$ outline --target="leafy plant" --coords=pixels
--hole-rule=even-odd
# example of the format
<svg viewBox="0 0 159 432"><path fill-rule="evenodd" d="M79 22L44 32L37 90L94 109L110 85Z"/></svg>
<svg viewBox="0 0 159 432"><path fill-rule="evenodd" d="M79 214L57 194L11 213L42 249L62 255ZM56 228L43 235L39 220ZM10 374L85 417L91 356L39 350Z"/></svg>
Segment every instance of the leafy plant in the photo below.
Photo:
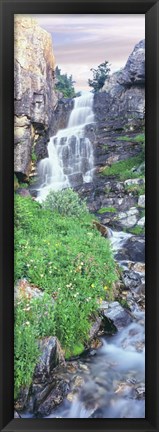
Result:
<svg viewBox="0 0 159 432"><path fill-rule="evenodd" d="M68 76L67 74L62 74L61 71L57 65L55 72L56 80L55 89L63 93L64 98L73 98L75 95L75 90L73 84L76 82L74 81L73 80L72 75Z"/></svg>
<svg viewBox="0 0 159 432"><path fill-rule="evenodd" d="M93 88L93 92L97 92L98 91L102 88L104 84L106 79L109 77L110 67L109 63L110 62L106 61L102 63L96 68L98 69L91 68L91 70L93 74L93 79L88 79L88 82L89 86Z"/></svg>
<svg viewBox="0 0 159 432"><path fill-rule="evenodd" d="M78 194L71 189L65 189L61 191L50 191L42 205L44 209L53 210L51 211L56 211L62 215L64 216L68 215L69 216L75 216L79 217L83 216L84 213L88 212L87 207L85 201L82 202Z"/></svg>

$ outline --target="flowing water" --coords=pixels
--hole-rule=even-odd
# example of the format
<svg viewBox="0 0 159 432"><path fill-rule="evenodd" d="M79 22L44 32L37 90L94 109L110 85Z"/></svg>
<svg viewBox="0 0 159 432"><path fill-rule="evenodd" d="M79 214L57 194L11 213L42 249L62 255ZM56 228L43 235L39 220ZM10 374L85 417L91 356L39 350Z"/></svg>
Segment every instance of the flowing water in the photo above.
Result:
<svg viewBox="0 0 159 432"><path fill-rule="evenodd" d="M144 388L145 378L145 357L144 340L145 336L144 319L144 312L135 302L132 309L134 320L133 322L113 336L107 336L102 338L103 346L97 350L95 356L86 356L81 362L81 371L82 369L82 362L87 372L79 372L84 382L71 402L66 398L60 406L53 410L49 418L88 418L92 417L99 418L145 418ZM131 237L131 234L120 232L115 232L110 229L110 240L113 246L114 253L122 247L127 239Z"/></svg>
<svg viewBox="0 0 159 432"><path fill-rule="evenodd" d="M72 186L77 180L83 182L88 182L92 180L93 172L93 150L92 145L88 137L85 136L85 126L94 122L93 108L93 94L88 92L88 93L74 99L74 107L70 115L67 128L58 131L56 135L50 138L48 145L48 157L40 161L38 169L41 181L41 185L39 189L38 200L43 200L50 190L60 190L64 188Z"/></svg>

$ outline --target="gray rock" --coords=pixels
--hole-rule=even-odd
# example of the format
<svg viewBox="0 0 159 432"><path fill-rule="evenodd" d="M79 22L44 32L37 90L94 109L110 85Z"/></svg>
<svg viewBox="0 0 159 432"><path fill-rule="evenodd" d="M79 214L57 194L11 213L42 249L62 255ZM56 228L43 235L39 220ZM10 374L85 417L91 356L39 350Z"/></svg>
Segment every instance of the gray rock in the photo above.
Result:
<svg viewBox="0 0 159 432"><path fill-rule="evenodd" d="M39 359L34 372L34 379L33 377L34 382L39 383L46 382L46 381L50 376L54 368L60 363L65 363L64 357L62 353L62 350L59 343L57 338L55 337L51 337L51 336L43 339L39 342L39 346L40 350L42 353Z"/></svg>
<svg viewBox="0 0 159 432"><path fill-rule="evenodd" d="M141 276L139 274L129 270L130 271L124 271L123 274L123 280L126 288L129 289L133 289L137 287L141 284Z"/></svg>
<svg viewBox="0 0 159 432"><path fill-rule="evenodd" d="M138 178L133 179L129 179L124 182L125 185L128 186L137 185L141 185L145 184L145 179L143 178Z"/></svg>
<svg viewBox="0 0 159 432"><path fill-rule="evenodd" d="M125 243L123 248L119 251L118 251L116 255L115 254L116 258L117 259L121 261L126 260L134 261L142 263L146 262L145 261L145 240L136 236L132 236L132 237L128 239Z"/></svg>
<svg viewBox="0 0 159 432"><path fill-rule="evenodd" d="M139 207L143 207L144 209L145 205L145 195L140 195L138 201L138 205Z"/></svg>
<svg viewBox="0 0 159 432"><path fill-rule="evenodd" d="M112 302L108 303L109 302L103 302L100 307L103 311L105 317L111 320L117 329L118 330L126 326L132 322L132 319L128 312L121 306L119 302L115 301L116 302Z"/></svg>
<svg viewBox="0 0 159 432"><path fill-rule="evenodd" d="M15 103L14 110L15 114L14 162L14 169L18 176L23 176L23 180L29 175L31 168L31 156L34 145L34 152L37 147L37 154L38 158L42 156L45 150L41 151L41 146L46 147L48 139L48 129L51 122L53 109L57 103L57 97L54 91L54 65L55 65L53 52L51 35L41 28L35 19L28 17L17 15L15 18L14 69L15 73L15 80L14 91Z"/></svg>
<svg viewBox="0 0 159 432"><path fill-rule="evenodd" d="M75 187L83 184L83 178L82 173L75 173L77 174L72 174L68 175L68 177L71 187Z"/></svg>
<svg viewBox="0 0 159 432"><path fill-rule="evenodd" d="M124 227L129 228L133 227L137 222L139 213L137 209L134 207L130 208L127 212L119 212L117 216L117 220L121 223L119 224Z"/></svg>
<svg viewBox="0 0 159 432"><path fill-rule="evenodd" d="M145 225L145 217L143 217L138 221L137 225L141 227L144 227Z"/></svg>

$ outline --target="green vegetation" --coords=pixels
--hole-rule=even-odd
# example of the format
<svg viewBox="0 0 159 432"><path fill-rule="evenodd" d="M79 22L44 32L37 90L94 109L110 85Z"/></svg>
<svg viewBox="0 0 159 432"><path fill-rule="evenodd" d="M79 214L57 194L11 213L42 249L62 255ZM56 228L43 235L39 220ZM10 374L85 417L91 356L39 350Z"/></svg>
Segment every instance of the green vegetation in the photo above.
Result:
<svg viewBox="0 0 159 432"><path fill-rule="evenodd" d="M34 150L32 150L31 158L32 162L35 162L33 163L37 162L37 157Z"/></svg>
<svg viewBox="0 0 159 432"><path fill-rule="evenodd" d="M104 208L100 208L98 211L99 214L102 214L108 212L112 212L113 213L117 211L116 208L112 207L102 207Z"/></svg>
<svg viewBox="0 0 159 432"><path fill-rule="evenodd" d="M145 136L142 132L142 134L139 134L135 136L128 136L126 135L117 137L116 140L122 141L133 142L144 143L145 141Z"/></svg>
<svg viewBox="0 0 159 432"><path fill-rule="evenodd" d="M22 197L15 194L15 282L21 278L26 278L29 283L38 287L45 293L43 298L31 300L23 299L18 299L15 306L15 397L17 397L20 387L29 385L38 356L37 340L42 336L56 335L60 341L66 357L79 354L87 343L92 319L98 313L99 303L104 299L113 298L113 283L117 278L117 273L108 238L104 239L92 224L93 218L88 212L84 203L80 203L78 196L75 192L68 190L50 194L42 208L40 204L29 197ZM68 204L71 199L71 206Z"/></svg>
<svg viewBox="0 0 159 432"><path fill-rule="evenodd" d="M119 161L113 164L109 167L105 167L102 172L101 174L107 176L118 176L119 179L124 181L125 180L127 179L141 177L141 175L135 171L133 169L139 166L143 161L143 156L142 151L138 156L132 157L128 159L121 161Z"/></svg>
<svg viewBox="0 0 159 432"><path fill-rule="evenodd" d="M43 204L43 208L47 210L57 211L59 213L64 216L72 216L81 217L88 213L87 207L85 201L81 201L79 195L75 193L72 189L68 189L66 190L58 191L56 192L52 191L47 195L46 199Z"/></svg>
<svg viewBox="0 0 159 432"><path fill-rule="evenodd" d="M135 235L140 235L144 234L144 228L139 226L135 226L135 227L129 229L128 232L129 232Z"/></svg>
<svg viewBox="0 0 159 432"><path fill-rule="evenodd" d="M137 195L139 197L141 195L145 194L145 184L141 185L137 184L132 184L134 185L125 185L125 191L127 191L129 193L131 193L132 191L133 195Z"/></svg>
<svg viewBox="0 0 159 432"><path fill-rule="evenodd" d="M60 68L59 70L58 65L55 70L56 81L55 88L57 90L62 93L63 93L64 98L73 98L75 95L75 90L73 85L75 82L72 78L72 74L71 76L67 76L67 74L62 74Z"/></svg>
<svg viewBox="0 0 159 432"><path fill-rule="evenodd" d="M93 92L96 92L100 90L103 86L105 82L105 81L109 76L110 69L110 65L109 65L108 61L104 61L106 62L100 64L97 68L98 69L91 68L91 70L93 74L93 79L88 79L88 82L89 86L93 88Z"/></svg>

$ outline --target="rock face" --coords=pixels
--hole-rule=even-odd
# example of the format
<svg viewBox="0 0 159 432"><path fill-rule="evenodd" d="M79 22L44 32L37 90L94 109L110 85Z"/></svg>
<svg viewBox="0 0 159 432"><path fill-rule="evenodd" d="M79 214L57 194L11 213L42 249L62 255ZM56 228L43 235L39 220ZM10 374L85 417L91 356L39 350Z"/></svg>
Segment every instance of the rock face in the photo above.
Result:
<svg viewBox="0 0 159 432"><path fill-rule="evenodd" d="M52 112L57 102L57 97L54 91L54 59L51 36L37 24L36 20L28 17L26 18L18 14L15 18L14 68L15 80L14 90L15 106L15 137L14 144L15 148L14 169L20 180L26 178L30 172L31 166L32 153L34 152L38 159L43 158L48 136L48 129L51 123Z"/></svg>
<svg viewBox="0 0 159 432"><path fill-rule="evenodd" d="M95 94L94 103L94 109L97 123L100 122L106 130L112 130L121 131L126 126L130 131L141 125L144 118L145 110L145 91L144 87L145 83L145 41L141 40L135 47L132 53L131 53L125 66L122 70L111 75L106 81L101 92Z"/></svg>

